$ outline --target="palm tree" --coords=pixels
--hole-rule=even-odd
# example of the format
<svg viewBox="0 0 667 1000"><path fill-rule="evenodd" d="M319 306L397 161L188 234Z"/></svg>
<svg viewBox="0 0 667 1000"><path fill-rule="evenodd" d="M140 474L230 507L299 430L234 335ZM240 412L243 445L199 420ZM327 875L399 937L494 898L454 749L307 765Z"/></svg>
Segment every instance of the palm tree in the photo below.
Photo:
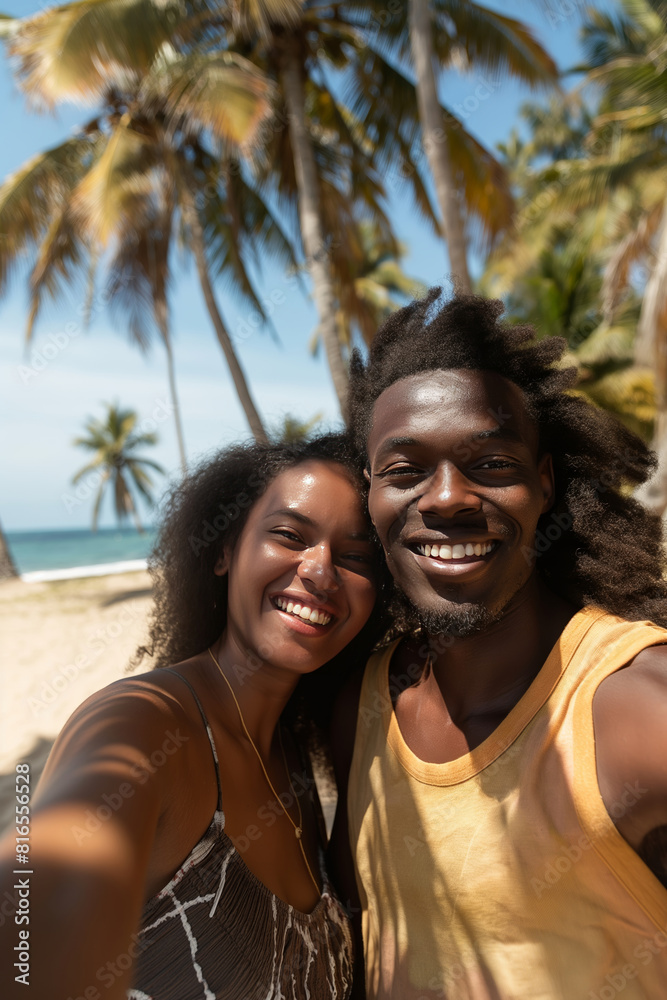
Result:
<svg viewBox="0 0 667 1000"><path fill-rule="evenodd" d="M610 303L605 289L610 260L620 235L632 231L641 192L607 195L604 211L583 202L572 205L571 188L580 182L580 172L588 168L587 156L591 115L576 97L564 102L552 102L546 109L526 104L520 113L531 131L528 140L520 140L516 131L501 149L517 195L517 222L489 258L480 286L485 293L504 296L510 319L535 325L540 336L564 336L570 348L565 360L579 368L578 391L614 414L642 437L650 437L655 417L655 393L652 374L646 367L635 366L633 349L640 301L630 290Z"/></svg>
<svg viewBox="0 0 667 1000"><path fill-rule="evenodd" d="M583 253L602 253L606 270L600 292L602 320L613 329L617 310L642 287L641 268L647 276L634 346L636 365L655 374L656 417L653 444L660 458L657 478L638 491L638 496L658 513L667 510L667 238L667 141L664 125L667 115L667 75L664 71L663 56L667 17L664 5L650 0L622 0L620 15L588 10L582 36L587 63L576 70L585 70L597 102L593 110L583 115L574 146L557 154L543 168L534 170L531 184L519 213L517 227L502 250L500 263L506 283L515 269L532 263L550 240L554 226L569 226ZM562 120L553 133L562 133Z"/></svg>
<svg viewBox="0 0 667 1000"><path fill-rule="evenodd" d="M319 412L307 420L303 420L294 417L290 414L285 414L282 423L277 429L274 436L276 440L282 443L291 444L297 443L307 439L323 418L323 414Z"/></svg>
<svg viewBox="0 0 667 1000"><path fill-rule="evenodd" d="M29 334L44 293L53 295L86 259L95 261L111 242L120 247L119 263L127 281L130 266L136 270L131 284L151 292L154 320L168 352L170 384L174 387L166 297L168 256L155 250L160 238L169 243L173 231L194 254L205 301L250 427L258 441L268 439L215 299L204 233L211 207L220 203L219 167L206 147L206 137L213 134L229 151L250 141L271 109L271 85L245 60L231 53L214 52L178 54L167 43L174 30L173 10L166 18L148 3L131 9L115 0L102 3L80 0L21 22L13 31L11 49L18 61L18 75L30 99L47 104L72 97L103 98L106 112L84 127L76 149L68 142L44 155L41 160L9 179L0 191L0 221L10 237L0 254L0 284L25 246L44 240L31 282L32 301ZM219 267L241 274L239 289L262 311L238 251L241 235L234 229L235 249ZM113 46L99 50L99 36L90 37L90 24L109 18L118 31ZM294 257L266 207L262 239ZM111 282L117 304L128 306L128 299L112 271ZM158 240L150 238L157 203L161 211ZM131 248L150 257L132 259ZM137 60L130 69L128 51ZM126 91L115 88L116 76ZM65 172L58 170L64 158Z"/></svg>
<svg viewBox="0 0 667 1000"><path fill-rule="evenodd" d="M199 58L230 60L232 46L266 70L279 91L278 126L267 128L265 168L259 177L291 220L296 214L318 311L320 330L342 412L346 407L347 370L336 332L333 252L345 245L351 206L360 203L373 216L381 219L382 175L405 163L416 203L435 228L439 225L428 196L424 169L414 148L420 131L415 87L400 66L384 57L388 46L401 50L402 28L381 39L372 38L370 15L378 4L358 3L331 6L320 0L260 0L252 5L185 7L149 0L130 5L121 0L81 0L41 15L13 47L21 61L24 84L48 101L87 93L102 94L110 85L147 89L141 81L147 74L153 81L152 96L165 103L173 123L175 102L181 113L179 124L195 111L214 135L220 137L224 115L219 101L216 115L201 113L201 87L192 84L191 64ZM464 51L470 62L494 69L509 67L519 78L549 77L553 66L526 30L515 28L517 23L470 4L444 6L438 21L438 53L443 62ZM498 162L462 127L459 119L442 109L442 123L456 181L482 236L491 238L508 222L512 202ZM187 202L189 158L185 157L178 185L201 279L203 258L196 216ZM345 70L350 81L348 105L342 102L330 74ZM215 307L203 281L209 310ZM178 127L171 126L170 137L178 135ZM221 323L213 319L222 340ZM336 161L339 174L328 169ZM447 34L452 23L457 37Z"/></svg>
<svg viewBox="0 0 667 1000"><path fill-rule="evenodd" d="M450 136L443 126L443 111L437 98L438 70L458 63L496 77L500 70L532 86L551 84L557 79L558 71L553 61L524 24L469 0L463 3L446 0L411 0L406 4L407 26L401 17L391 20L396 49L403 54L404 42L396 33L408 30L412 62L417 82L416 88L423 147L433 177L440 213L442 234L447 244L450 261L458 286L463 291L471 291L471 282L467 264L465 231L461 215L460 184L453 162Z"/></svg>
<svg viewBox="0 0 667 1000"><path fill-rule="evenodd" d="M664 168L667 155L667 75L664 64L665 37L667 33L667 8L656 0L621 0L621 14L614 16L590 10L583 34L588 82L601 90L600 108L593 125L595 135L602 136L612 130L616 142L605 144L606 162L601 155L589 170L598 183L589 185L589 197L598 204L605 199L599 183L605 168L614 189L636 185L642 188L642 210L631 229L623 234L610 261L606 290L608 303L613 306L620 292L627 288L638 263L643 262L648 273L639 321L635 349L637 362L655 370L658 412L653 445L658 453L659 467L657 477L638 492L638 496L659 514L667 510L667 175Z"/></svg>
<svg viewBox="0 0 667 1000"><path fill-rule="evenodd" d="M121 409L118 404L106 404L107 412L103 421L90 417L85 426L86 436L76 438L73 444L93 452L94 458L76 473L72 480L75 485L85 476L95 475L99 480L92 516L92 530L96 532L100 508L107 486L112 485L115 514L120 522L132 514L138 533L143 531L139 516L138 506L133 493L133 489L149 503L153 504L152 481L145 469L151 469L159 473L164 473L164 469L152 460L136 454L138 448L155 445L157 441L156 433L143 431L137 425L138 417L136 411Z"/></svg>
<svg viewBox="0 0 667 1000"><path fill-rule="evenodd" d="M354 165L348 203L357 201L381 221L379 202L383 187L381 178L386 168L409 163L409 179L417 204L434 226L438 224L427 194L423 169L414 163L413 147L419 130L418 93L399 63L404 59L404 4L391 20L394 30L378 39L370 31L371 15L380 3L353 3L332 6L319 0L304 2L299 19L293 24L269 20L270 36L267 41L260 35L247 51L278 82L288 124L289 140L274 133L268 151L281 194L296 194L302 241L312 279L319 320L318 333L324 345L342 412L346 413L347 367L340 348L336 319L337 301L335 247L330 250L324 235L335 231L345 254L348 244L339 233L349 225L326 226L327 213L331 216L332 187L323 171L318 139L328 129L336 134L337 148L346 147L348 162ZM438 121L449 142L458 185L487 234L494 234L509 221L511 200L500 169L493 157L455 119L437 104ZM487 37L477 43L475 58L494 69L511 58L511 68L520 78L554 79L555 65L524 28L507 19L485 12L497 18L494 42L501 46L501 54L493 54ZM348 107L332 89L328 72L345 69L350 79ZM400 56L398 64L385 58L388 47ZM463 19L461 26L469 29L473 19ZM451 4L452 8L476 7L472 4Z"/></svg>
<svg viewBox="0 0 667 1000"><path fill-rule="evenodd" d="M157 206L153 217L136 219L133 227L124 230L109 268L106 297L112 310L119 310L128 315L130 336L143 349L148 343L152 323L156 326L162 339L166 354L170 396L175 420L177 438L182 474L187 475L187 460L175 376L168 297L170 240L169 211L167 206Z"/></svg>
<svg viewBox="0 0 667 1000"><path fill-rule="evenodd" d="M403 272L401 261L408 249L375 221L364 219L351 231L342 254L332 253L336 293L336 320L337 334L346 356L350 353L356 333L368 346L385 319L408 301L426 294L426 285ZM317 329L310 342L311 352L316 353L321 343Z"/></svg>
<svg viewBox="0 0 667 1000"><path fill-rule="evenodd" d="M0 526L0 580L14 578L18 577L18 573L8 545L7 540L1 525Z"/></svg>

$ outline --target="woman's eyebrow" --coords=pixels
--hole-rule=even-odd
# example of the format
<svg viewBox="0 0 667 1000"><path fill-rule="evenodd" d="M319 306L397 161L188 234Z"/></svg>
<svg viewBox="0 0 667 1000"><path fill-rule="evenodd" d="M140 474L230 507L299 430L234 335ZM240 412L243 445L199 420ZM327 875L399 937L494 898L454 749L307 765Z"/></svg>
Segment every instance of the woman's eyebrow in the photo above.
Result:
<svg viewBox="0 0 667 1000"><path fill-rule="evenodd" d="M276 516L288 516L301 523L312 526L316 523L310 518L297 510L290 508L280 508L266 514L266 518L270 518Z"/></svg>
<svg viewBox="0 0 667 1000"><path fill-rule="evenodd" d="M316 523L312 519L300 512L291 508L280 508L266 514L267 519L276 516L283 516L290 517L299 522L309 526L316 526ZM355 541L370 542L370 532L350 532L346 537L351 540Z"/></svg>

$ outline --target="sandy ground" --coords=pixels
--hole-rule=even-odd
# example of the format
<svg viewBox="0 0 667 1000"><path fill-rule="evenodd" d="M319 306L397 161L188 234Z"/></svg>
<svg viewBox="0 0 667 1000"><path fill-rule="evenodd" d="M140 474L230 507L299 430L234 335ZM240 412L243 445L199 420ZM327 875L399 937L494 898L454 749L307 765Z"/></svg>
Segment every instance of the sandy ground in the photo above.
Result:
<svg viewBox="0 0 667 1000"><path fill-rule="evenodd" d="M44 583L26 583L16 580L0 582L0 652L2 667L0 694L0 833L12 824L16 762L27 762L30 766L31 786L34 790L55 737L75 708L92 693L129 673L129 659L147 635L147 617L151 601L151 583L147 572L133 572L119 575ZM329 798L323 804L329 824L335 803ZM140 673L151 667L147 657L137 669Z"/></svg>
<svg viewBox="0 0 667 1000"><path fill-rule="evenodd" d="M0 708L0 830L11 822L15 765L21 760L31 765L31 784L34 788L54 739L74 709L93 692L126 675L130 658L146 635L146 618L150 606L151 584L147 572L135 572L120 575L45 583L25 583L18 580L0 582L0 645L2 664ZM150 667L147 659L138 672Z"/></svg>

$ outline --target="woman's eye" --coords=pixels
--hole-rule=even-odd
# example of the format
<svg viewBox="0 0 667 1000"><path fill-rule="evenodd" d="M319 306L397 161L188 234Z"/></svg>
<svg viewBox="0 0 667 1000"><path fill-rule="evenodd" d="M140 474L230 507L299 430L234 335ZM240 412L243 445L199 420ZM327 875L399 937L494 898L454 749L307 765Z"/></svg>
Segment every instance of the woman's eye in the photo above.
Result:
<svg viewBox="0 0 667 1000"><path fill-rule="evenodd" d="M301 542L301 538L293 531L289 529L285 528L277 528L272 530L272 534L281 536L291 541L296 542Z"/></svg>
<svg viewBox="0 0 667 1000"><path fill-rule="evenodd" d="M370 553L358 552L351 552L344 556L348 560L361 563L365 565L368 565L372 563L374 558Z"/></svg>

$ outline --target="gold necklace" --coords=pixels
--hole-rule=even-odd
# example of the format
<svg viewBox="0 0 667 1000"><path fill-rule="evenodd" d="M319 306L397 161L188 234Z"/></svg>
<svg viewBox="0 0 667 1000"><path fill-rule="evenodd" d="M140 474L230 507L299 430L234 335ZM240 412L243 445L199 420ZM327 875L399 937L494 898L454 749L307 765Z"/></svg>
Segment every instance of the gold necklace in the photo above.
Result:
<svg viewBox="0 0 667 1000"><path fill-rule="evenodd" d="M305 852L302 836L303 832L303 824L302 813L298 797L294 791L283 745L281 731L279 726L278 733L281 752L288 780L290 791L297 805L299 817L299 825L296 824L282 802L271 781L263 761L261 755L248 731L240 706L233 689L220 664L209 646L208 651L212 659L222 676L231 694L237 709L243 730L256 755L267 783L286 816L292 825L308 872L319 896L321 892L319 885L313 874Z"/></svg>

